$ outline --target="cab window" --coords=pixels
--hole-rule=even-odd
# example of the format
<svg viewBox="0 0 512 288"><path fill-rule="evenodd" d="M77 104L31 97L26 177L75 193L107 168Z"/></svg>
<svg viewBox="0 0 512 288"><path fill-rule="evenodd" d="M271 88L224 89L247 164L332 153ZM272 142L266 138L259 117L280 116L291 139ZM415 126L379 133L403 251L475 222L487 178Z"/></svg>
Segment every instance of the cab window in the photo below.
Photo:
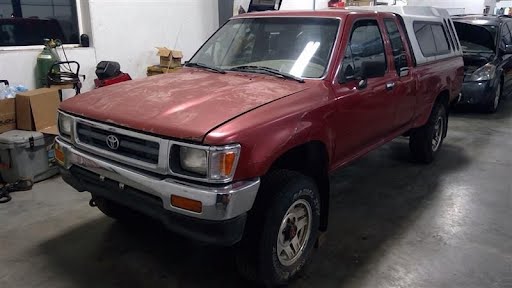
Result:
<svg viewBox="0 0 512 288"><path fill-rule="evenodd" d="M383 39L378 24L377 20L360 20L355 23L352 29L350 40L347 46L342 66L343 75L341 75L341 79L345 81L359 77L365 71L369 78L378 77L383 77L387 68Z"/></svg>
<svg viewBox="0 0 512 288"><path fill-rule="evenodd" d="M386 28L387 33L391 43L394 60L395 69L397 70L397 74L400 75L401 68L408 67L408 63L404 43L401 37L398 27L394 19L385 19L384 21Z"/></svg>

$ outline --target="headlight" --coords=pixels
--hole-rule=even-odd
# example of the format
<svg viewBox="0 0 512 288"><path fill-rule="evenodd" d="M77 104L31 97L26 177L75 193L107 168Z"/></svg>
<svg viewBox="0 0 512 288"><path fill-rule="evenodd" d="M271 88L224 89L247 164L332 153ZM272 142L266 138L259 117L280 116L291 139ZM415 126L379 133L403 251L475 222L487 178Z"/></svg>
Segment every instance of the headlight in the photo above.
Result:
<svg viewBox="0 0 512 288"><path fill-rule="evenodd" d="M471 76L470 81L484 81L493 79L495 75L496 70L496 66L493 65L489 63L485 65L476 70Z"/></svg>
<svg viewBox="0 0 512 288"><path fill-rule="evenodd" d="M231 145L219 147L202 147L198 146L192 147L177 145L173 145L171 152L170 166L173 173L183 176L212 182L223 183L231 181L234 176L240 152L240 145Z"/></svg>
<svg viewBox="0 0 512 288"><path fill-rule="evenodd" d="M207 174L207 154L205 150L198 149L186 147L180 147L180 165L183 170L199 174L199 175L206 176Z"/></svg>
<svg viewBox="0 0 512 288"><path fill-rule="evenodd" d="M70 137L71 135L72 128L73 124L73 118L72 118L61 113L58 113L58 125L60 134L65 136Z"/></svg>

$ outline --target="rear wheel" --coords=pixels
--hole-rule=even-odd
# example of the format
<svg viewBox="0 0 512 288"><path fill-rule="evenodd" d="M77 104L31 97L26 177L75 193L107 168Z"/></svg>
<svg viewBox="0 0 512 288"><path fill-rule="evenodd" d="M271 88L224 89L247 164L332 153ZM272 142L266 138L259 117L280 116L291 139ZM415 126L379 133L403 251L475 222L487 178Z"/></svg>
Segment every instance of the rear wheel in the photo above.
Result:
<svg viewBox="0 0 512 288"><path fill-rule="evenodd" d="M261 189L267 189L273 191L260 191L260 193L269 193L270 197L264 203L268 208L262 209L252 216L261 219L259 227L251 226L246 227L249 232L246 238L242 241L241 248L237 256L238 267L241 273L250 279L271 287L286 284L300 272L308 261L312 253L319 232L320 214L320 208L318 188L312 179L297 172L282 170L273 173L264 179Z"/></svg>
<svg viewBox="0 0 512 288"><path fill-rule="evenodd" d="M442 145L446 133L448 116L445 105L437 102L434 107L427 123L423 126L412 131L409 144L412 155L418 162L428 163L432 162Z"/></svg>

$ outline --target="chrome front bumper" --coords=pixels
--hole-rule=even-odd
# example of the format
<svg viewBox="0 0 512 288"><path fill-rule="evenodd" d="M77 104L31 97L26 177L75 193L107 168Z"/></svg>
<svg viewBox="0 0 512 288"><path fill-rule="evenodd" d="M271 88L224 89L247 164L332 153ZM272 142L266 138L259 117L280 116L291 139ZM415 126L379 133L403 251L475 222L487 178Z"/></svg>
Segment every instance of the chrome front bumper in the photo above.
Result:
<svg viewBox="0 0 512 288"><path fill-rule="evenodd" d="M126 185L145 193L161 198L164 210L203 220L220 221L232 219L249 211L253 206L260 184L260 179L255 179L248 181L237 182L223 186L204 186L161 176L150 175L139 171L93 155L75 148L70 144L57 137L56 142L64 154L64 162L59 164L66 170L70 170L74 165L98 175L98 181L104 181L108 179L118 182L121 189ZM198 213L171 206L171 195L179 196L202 202L202 212Z"/></svg>

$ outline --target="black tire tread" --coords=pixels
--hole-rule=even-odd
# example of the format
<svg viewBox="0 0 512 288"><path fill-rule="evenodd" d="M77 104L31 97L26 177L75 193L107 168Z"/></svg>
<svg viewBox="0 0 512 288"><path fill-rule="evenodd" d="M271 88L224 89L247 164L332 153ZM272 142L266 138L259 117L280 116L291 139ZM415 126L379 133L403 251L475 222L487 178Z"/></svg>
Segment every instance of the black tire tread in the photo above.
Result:
<svg viewBox="0 0 512 288"><path fill-rule="evenodd" d="M254 282L258 282L267 287L272 287L286 283L277 283L266 278L262 270L258 265L257 259L260 246L258 244L260 240L263 240L262 233L263 224L270 218L275 217L274 213L277 211L276 207L285 200L287 187L298 182L298 179L304 179L314 184L312 179L298 172L289 170L276 170L271 172L266 176L262 180L260 191L265 191L266 197L262 197L255 205L254 210L250 218L247 227L248 233L242 242L239 248L241 250L237 254L237 267L241 275ZM297 274L286 280L288 281L299 275ZM253 248L258 246L258 249Z"/></svg>
<svg viewBox="0 0 512 288"><path fill-rule="evenodd" d="M435 154L432 150L431 145L432 130L434 126L441 109L444 109L445 117L447 117L447 112L446 108L442 103L436 102L429 117L428 122L423 126L415 129L411 132L409 146L413 157L416 161L427 164L433 162ZM442 142L440 146L436 152L441 150Z"/></svg>

